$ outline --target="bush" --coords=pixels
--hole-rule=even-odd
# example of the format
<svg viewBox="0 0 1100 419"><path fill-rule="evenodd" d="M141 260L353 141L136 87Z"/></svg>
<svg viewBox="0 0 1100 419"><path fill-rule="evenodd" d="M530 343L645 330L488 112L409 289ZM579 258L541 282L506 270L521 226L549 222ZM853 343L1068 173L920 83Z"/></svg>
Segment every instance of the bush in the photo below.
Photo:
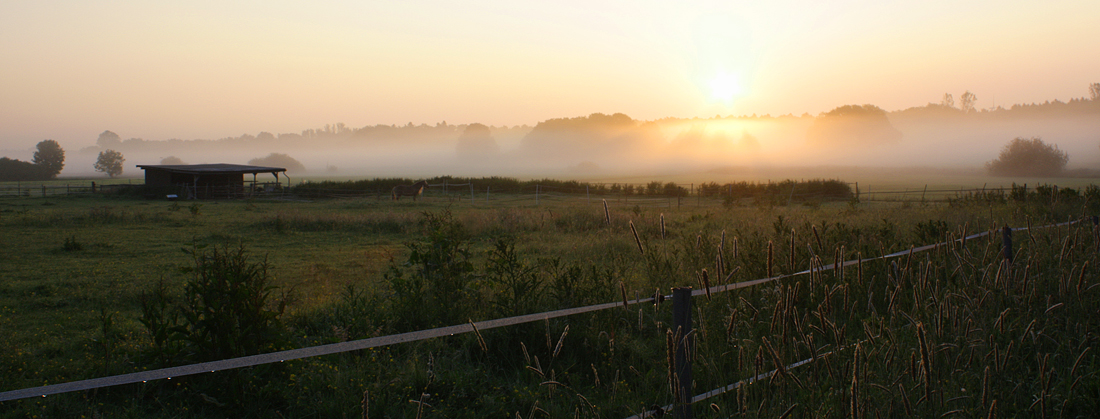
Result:
<svg viewBox="0 0 1100 419"><path fill-rule="evenodd" d="M989 173L996 176L1058 176L1064 171L1069 159L1068 155L1063 151L1059 150L1056 145L1044 143L1039 137L1033 137L1029 139L1018 137L1003 148L998 158L989 162L986 166Z"/></svg>
<svg viewBox="0 0 1100 419"><path fill-rule="evenodd" d="M0 157L0 181L24 181L47 180L52 178L52 175L46 167L31 163L5 157Z"/></svg>
<svg viewBox="0 0 1100 419"><path fill-rule="evenodd" d="M385 277L394 291L393 310L395 323L410 330L415 330L463 323L469 320L480 305L476 293L471 287L475 277L475 271L470 252L471 237L461 223L454 219L449 210L445 210L440 214L424 213L421 223L424 240L407 243L410 253L406 262L400 265L393 264Z"/></svg>
<svg viewBox="0 0 1100 419"><path fill-rule="evenodd" d="M284 168L289 172L301 172L305 171L305 167L297 160L286 154L278 153L272 153L267 156L262 158L254 158L248 162L249 165L279 167Z"/></svg>
<svg viewBox="0 0 1100 419"><path fill-rule="evenodd" d="M284 331L280 319L289 300L289 293L283 293L277 301L272 301L272 292L279 288L270 285L271 280L266 259L255 263L250 261L242 243L235 248L214 246L210 251L205 251L205 246L197 245L183 251L192 257L194 265L182 269L193 276L185 283L183 303L175 303L162 282L153 292L142 296L142 323L151 334L154 342L154 355L163 360L206 361L250 355L273 350L283 341Z"/></svg>

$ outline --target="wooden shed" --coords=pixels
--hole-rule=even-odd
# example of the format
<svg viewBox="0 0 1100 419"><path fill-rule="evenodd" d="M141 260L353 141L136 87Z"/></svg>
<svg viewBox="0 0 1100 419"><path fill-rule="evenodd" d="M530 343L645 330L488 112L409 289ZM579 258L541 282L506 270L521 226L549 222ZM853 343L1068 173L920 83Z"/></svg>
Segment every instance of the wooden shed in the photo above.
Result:
<svg viewBox="0 0 1100 419"><path fill-rule="evenodd" d="M145 171L145 187L179 195L180 198L195 199L208 199L248 197L260 193L270 193L284 190L280 179L280 172L287 181L286 186L289 186L290 181L285 168L228 164L169 165L136 165ZM274 178L272 182L259 182L257 176L261 173L270 173ZM252 174L251 179L245 178L248 174Z"/></svg>

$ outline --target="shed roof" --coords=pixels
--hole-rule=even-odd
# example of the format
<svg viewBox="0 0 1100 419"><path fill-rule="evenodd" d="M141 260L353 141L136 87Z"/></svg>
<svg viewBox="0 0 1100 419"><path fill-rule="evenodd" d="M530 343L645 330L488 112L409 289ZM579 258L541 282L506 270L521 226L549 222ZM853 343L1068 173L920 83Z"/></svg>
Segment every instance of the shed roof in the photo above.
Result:
<svg viewBox="0 0 1100 419"><path fill-rule="evenodd" d="M230 164L219 163L217 164L172 165L137 165L136 167L146 170L162 170L177 173L181 173L198 175L207 174L247 174L266 173L285 172L287 168L261 166L257 166Z"/></svg>

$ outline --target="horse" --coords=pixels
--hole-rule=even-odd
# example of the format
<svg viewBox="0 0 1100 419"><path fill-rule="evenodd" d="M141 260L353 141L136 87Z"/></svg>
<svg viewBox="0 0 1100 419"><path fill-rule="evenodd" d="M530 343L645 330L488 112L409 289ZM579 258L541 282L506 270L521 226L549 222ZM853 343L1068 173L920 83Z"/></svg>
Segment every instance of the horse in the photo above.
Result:
<svg viewBox="0 0 1100 419"><path fill-rule="evenodd" d="M424 189L428 187L428 183L425 181L421 181L410 185L397 185L392 189L391 198L393 200L398 200L402 196L412 196L414 201L416 201L417 197L422 193Z"/></svg>

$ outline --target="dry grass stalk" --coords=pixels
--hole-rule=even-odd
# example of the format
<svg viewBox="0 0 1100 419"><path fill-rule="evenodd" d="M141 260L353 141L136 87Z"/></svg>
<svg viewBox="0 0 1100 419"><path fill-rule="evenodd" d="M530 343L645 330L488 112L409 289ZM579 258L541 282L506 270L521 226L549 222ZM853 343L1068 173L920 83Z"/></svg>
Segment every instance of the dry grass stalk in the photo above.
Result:
<svg viewBox="0 0 1100 419"><path fill-rule="evenodd" d="M738 257L738 237L734 237L733 241L732 256L735 261Z"/></svg>
<svg viewBox="0 0 1100 419"><path fill-rule="evenodd" d="M1091 347L1086 347L1082 352L1077 358L1074 363L1071 369L1069 377L1073 377L1076 373L1076 371L1081 362L1084 357L1091 349Z"/></svg>
<svg viewBox="0 0 1100 419"><path fill-rule="evenodd" d="M991 402L987 418L988 419L995 419L996 417L996 412L997 400L995 399Z"/></svg>
<svg viewBox="0 0 1100 419"><path fill-rule="evenodd" d="M709 276L706 268L703 268L701 274L702 278L702 282L708 301L711 299L711 294Z"/></svg>
<svg viewBox="0 0 1100 419"><path fill-rule="evenodd" d="M931 357L929 351L929 346L927 340L925 328L923 322L917 322L917 331L920 349L922 373L925 390L925 399L931 403Z"/></svg>
<svg viewBox="0 0 1100 419"><path fill-rule="evenodd" d="M858 400L859 394L859 358L861 345L857 343L854 349L854 353L852 363L852 378L850 392L850 417L857 419L859 418L859 404Z"/></svg>
<svg viewBox="0 0 1100 419"><path fill-rule="evenodd" d="M824 249L819 235L816 226L812 226L813 233L818 247L820 249Z"/></svg>
<svg viewBox="0 0 1100 419"><path fill-rule="evenodd" d="M732 336L733 330L736 322L736 318L737 312L734 308L728 319L727 323L726 332L726 337L728 341Z"/></svg>
<svg viewBox="0 0 1100 419"><path fill-rule="evenodd" d="M568 333L569 329L569 325L566 325L556 345L552 354L552 358L556 358L562 348L564 340Z"/></svg>
<svg viewBox="0 0 1100 419"><path fill-rule="evenodd" d="M427 394L423 392L420 396L419 400L409 400L410 403L416 403L418 408L417 409L416 419L421 419L423 412L423 407L426 405L431 406L424 402L424 398L431 397Z"/></svg>
<svg viewBox="0 0 1100 419"><path fill-rule="evenodd" d="M608 205L606 199L603 200L603 205L605 212L605 221L607 226L610 227L611 225L610 215Z"/></svg>
<svg viewBox="0 0 1100 419"><path fill-rule="evenodd" d="M981 405L986 407L989 394L989 386L990 366L985 366L982 382Z"/></svg>
<svg viewBox="0 0 1100 419"><path fill-rule="evenodd" d="M795 272L796 265L795 264L795 238L796 234L794 229L791 230L789 253L789 272Z"/></svg>
<svg viewBox="0 0 1100 419"><path fill-rule="evenodd" d="M912 416L912 410L911 405L907 396L904 385L902 383L898 383L899 390L902 397L903 404L905 408L907 416Z"/></svg>
<svg viewBox="0 0 1100 419"><path fill-rule="evenodd" d="M629 303L625 286L624 282L621 279L619 282L619 287L621 294L624 309L628 307Z"/></svg>
<svg viewBox="0 0 1100 419"><path fill-rule="evenodd" d="M361 419L369 419L369 390L364 390L363 395L361 402Z"/></svg>
<svg viewBox="0 0 1100 419"><path fill-rule="evenodd" d="M675 346L676 338L671 328L666 329L666 353L667 375L669 389L671 394L677 399L679 393L676 389L675 358Z"/></svg>
<svg viewBox="0 0 1100 419"><path fill-rule="evenodd" d="M717 252L716 259L716 278L720 280L724 274L724 260L722 255L723 251L723 247L719 247Z"/></svg>
<svg viewBox="0 0 1100 419"><path fill-rule="evenodd" d="M1085 261L1081 269L1076 286L1076 290L1079 297L1082 292L1085 278L1085 273L1089 265L1089 261Z"/></svg>
<svg viewBox="0 0 1100 419"><path fill-rule="evenodd" d="M666 238L666 233L665 218L663 213L661 214L660 215L660 224L661 238L664 239ZM636 237L636 232L635 235Z"/></svg>
<svg viewBox="0 0 1100 419"><path fill-rule="evenodd" d="M633 222L631 220L629 224L634 238L638 248L641 254L644 255L644 250L638 234ZM662 217L662 239L664 235L663 222L663 214Z"/></svg>
<svg viewBox="0 0 1100 419"><path fill-rule="evenodd" d="M839 278L839 270L841 262L841 258L840 247L834 248L834 257L833 272L834 278Z"/></svg>
<svg viewBox="0 0 1100 419"><path fill-rule="evenodd" d="M773 245L772 241L769 241L767 247L767 278L773 278L773 272L772 268L773 264Z"/></svg>
<svg viewBox="0 0 1100 419"><path fill-rule="evenodd" d="M857 283L863 283L863 261L861 252L857 252L857 257L858 261L857 266Z"/></svg>
<svg viewBox="0 0 1100 419"><path fill-rule="evenodd" d="M789 417L792 413L793 413L794 409L799 405L796 403L792 405L785 411L779 417L779 419L785 419Z"/></svg>
<svg viewBox="0 0 1100 419"><path fill-rule="evenodd" d="M487 352L487 347L485 342L476 325L471 319L467 319L472 328L477 338L479 345L483 352Z"/></svg>

